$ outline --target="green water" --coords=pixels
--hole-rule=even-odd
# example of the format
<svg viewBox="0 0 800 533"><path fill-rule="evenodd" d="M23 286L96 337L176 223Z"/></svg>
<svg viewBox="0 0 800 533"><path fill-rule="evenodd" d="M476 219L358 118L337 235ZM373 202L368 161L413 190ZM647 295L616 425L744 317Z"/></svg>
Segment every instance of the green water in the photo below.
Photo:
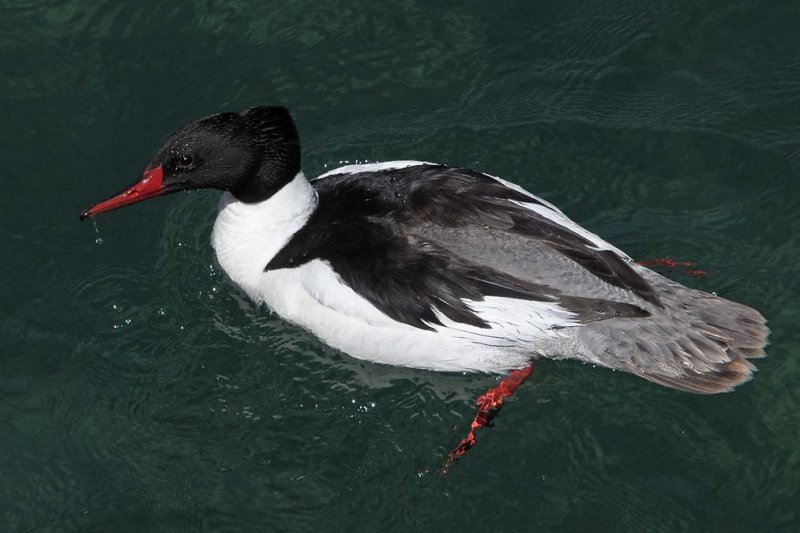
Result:
<svg viewBox="0 0 800 533"><path fill-rule="evenodd" d="M719 531L800 531L800 282L800 4L793 2L558 1L526 2L184 2L7 1L0 3L0 117L2 293L0 300L0 531ZM468 427L475 396L497 382L495 377L442 374L374 365L348 358L254 305L218 270L208 241L218 195L209 191L154 200L98 219L98 228L77 221L80 210L131 183L165 136L186 122L214 112L276 102L292 108L304 141L304 170L312 176L341 162L420 159L474 167L520 183L637 258L671 257L697 261L706 278L668 273L677 280L758 307L770 321L772 343L755 379L732 394L703 397L672 391L630 376L569 362L543 362L465 460L444 477L437 469Z"/></svg>

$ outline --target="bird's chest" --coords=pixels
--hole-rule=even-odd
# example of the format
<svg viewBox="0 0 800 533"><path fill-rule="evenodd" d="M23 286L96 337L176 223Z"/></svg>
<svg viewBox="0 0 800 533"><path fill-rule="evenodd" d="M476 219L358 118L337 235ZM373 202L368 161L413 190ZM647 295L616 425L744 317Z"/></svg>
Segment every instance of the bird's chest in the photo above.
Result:
<svg viewBox="0 0 800 533"><path fill-rule="evenodd" d="M260 294L264 279L264 268L270 258L269 253L256 245L263 244L253 237L249 238L240 231L233 231L230 225L226 224L224 220L220 221L220 217L215 225L212 235L212 245L215 250L218 262L227 275L253 300L259 303L264 302L264 295Z"/></svg>
<svg viewBox="0 0 800 533"><path fill-rule="evenodd" d="M219 204L219 211L213 230L211 239L219 264L230 278L236 283L256 302L268 302L265 284L272 279L265 271L265 267L307 221L314 209L316 198L306 179L301 176L267 201L256 204L248 204L237 201L230 193L223 194Z"/></svg>

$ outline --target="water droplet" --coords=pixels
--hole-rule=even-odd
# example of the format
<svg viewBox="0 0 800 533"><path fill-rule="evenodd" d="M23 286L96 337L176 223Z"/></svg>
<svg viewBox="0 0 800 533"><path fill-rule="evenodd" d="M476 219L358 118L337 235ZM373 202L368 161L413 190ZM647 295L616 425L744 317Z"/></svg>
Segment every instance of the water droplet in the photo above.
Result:
<svg viewBox="0 0 800 533"><path fill-rule="evenodd" d="M99 229L97 225L96 221L93 217L91 220L97 235L95 242L96 244L101 245L105 242L104 241L99 235Z"/></svg>

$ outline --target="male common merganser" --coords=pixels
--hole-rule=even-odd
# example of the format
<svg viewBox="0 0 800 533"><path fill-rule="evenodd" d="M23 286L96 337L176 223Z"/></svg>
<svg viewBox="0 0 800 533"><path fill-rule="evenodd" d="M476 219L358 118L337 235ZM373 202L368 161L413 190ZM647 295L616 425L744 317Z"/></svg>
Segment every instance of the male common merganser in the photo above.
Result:
<svg viewBox="0 0 800 533"><path fill-rule="evenodd" d="M222 269L255 301L265 303L283 318L305 328L330 345L354 357L387 364L442 371L501 372L528 367L533 358L568 358L629 372L667 387L698 393L721 393L749 379L755 368L747 359L762 357L768 331L763 317L752 308L678 284L632 261L625 253L572 221L554 205L502 179L470 169L413 161L343 166L308 181L301 170L300 143L295 124L286 108L261 106L238 113L223 113L196 121L169 137L149 164L142 178L122 193L83 212L83 219L149 198L188 189L212 188L223 191L211 241Z"/></svg>

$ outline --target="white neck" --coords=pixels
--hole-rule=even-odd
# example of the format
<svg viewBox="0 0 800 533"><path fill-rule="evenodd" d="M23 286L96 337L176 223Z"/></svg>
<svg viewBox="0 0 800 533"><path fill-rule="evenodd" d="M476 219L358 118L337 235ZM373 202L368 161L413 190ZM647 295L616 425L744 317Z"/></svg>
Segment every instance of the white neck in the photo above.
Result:
<svg viewBox="0 0 800 533"><path fill-rule="evenodd" d="M223 193L218 206L219 212L214 227L211 240L220 264L233 281L240 285L251 298L259 301L258 284L265 267L299 229L307 222L317 205L317 193L301 171L293 179L267 200L257 203L245 203L238 200L229 192Z"/></svg>

